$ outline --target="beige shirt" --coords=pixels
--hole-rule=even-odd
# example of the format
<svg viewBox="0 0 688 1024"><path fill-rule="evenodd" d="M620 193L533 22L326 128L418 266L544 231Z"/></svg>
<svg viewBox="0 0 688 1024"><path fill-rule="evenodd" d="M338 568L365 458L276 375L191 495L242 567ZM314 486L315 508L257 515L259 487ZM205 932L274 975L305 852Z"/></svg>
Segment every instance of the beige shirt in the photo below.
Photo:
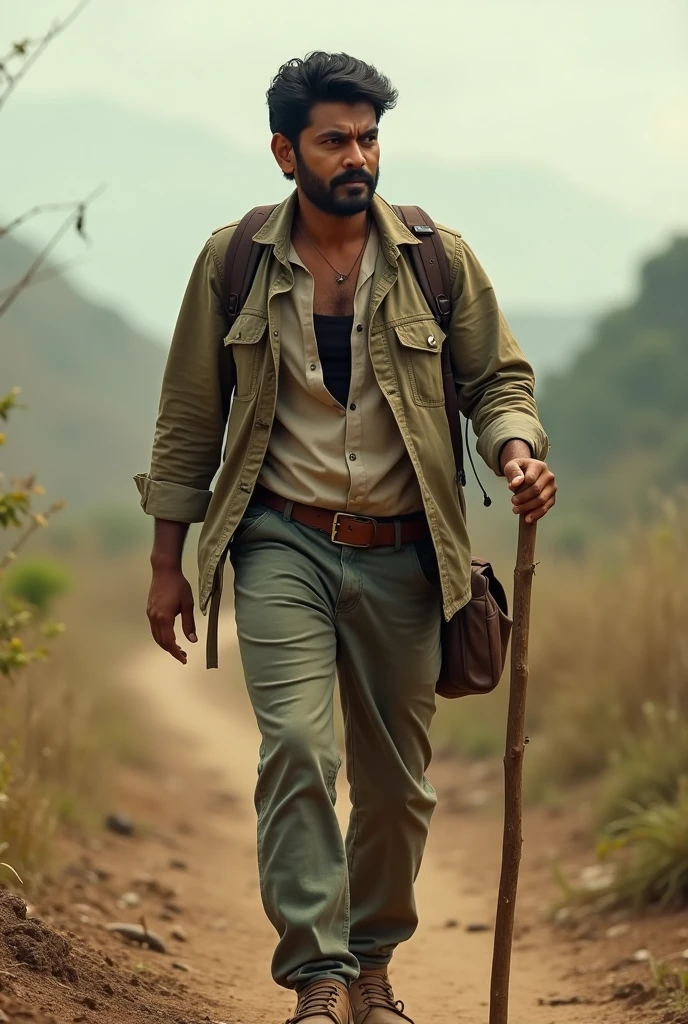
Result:
<svg viewBox="0 0 688 1024"><path fill-rule="evenodd" d="M368 317L373 277L377 260L381 258L378 231L373 229L362 260L354 300L354 320L351 338L351 383L346 409L332 396L325 386L313 321L314 280L292 246L288 257L294 273L294 287L273 300L280 304L281 352L275 420L258 483L287 499L321 507L372 516L395 516L423 509L418 481L390 406L376 379L368 347Z"/></svg>

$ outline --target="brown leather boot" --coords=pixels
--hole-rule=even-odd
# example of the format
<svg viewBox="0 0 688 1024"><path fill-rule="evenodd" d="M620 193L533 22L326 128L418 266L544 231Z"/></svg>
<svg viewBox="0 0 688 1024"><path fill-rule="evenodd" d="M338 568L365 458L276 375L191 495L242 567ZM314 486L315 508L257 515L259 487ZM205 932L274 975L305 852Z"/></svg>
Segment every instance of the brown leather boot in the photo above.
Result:
<svg viewBox="0 0 688 1024"><path fill-rule="evenodd" d="M405 1015L403 1002L395 1000L386 968L373 970L369 969L362 969L358 979L350 984L349 992L354 1024L399 1024L400 1018L412 1024L411 1019Z"/></svg>
<svg viewBox="0 0 688 1024"><path fill-rule="evenodd" d="M329 979L323 979L310 983L299 992L296 1013L285 1024L296 1024L307 1019L310 1024L353 1024L350 1001L347 988L344 983Z"/></svg>

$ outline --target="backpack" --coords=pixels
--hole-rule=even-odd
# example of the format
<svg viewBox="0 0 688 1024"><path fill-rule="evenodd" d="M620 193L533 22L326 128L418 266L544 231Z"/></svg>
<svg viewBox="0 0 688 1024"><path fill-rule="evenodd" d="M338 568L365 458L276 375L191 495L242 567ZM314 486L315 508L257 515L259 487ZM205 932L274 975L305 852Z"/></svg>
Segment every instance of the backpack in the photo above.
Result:
<svg viewBox="0 0 688 1024"><path fill-rule="evenodd" d="M496 687L503 672L511 626L505 592L488 562L473 557L471 566L472 600L442 626L442 669L436 688L438 694L450 698L490 692ZM444 332L448 333L451 317L451 268L435 224L423 210L414 206L393 206L396 216L422 242L407 253L429 310ZM265 247L252 238L277 206L269 205L254 208L243 217L234 232L226 253L222 284L225 305L231 326L245 304ZM441 353L444 397L458 484L462 489L466 482L463 458L463 446L459 406L448 344L444 344ZM486 505L491 502L485 494Z"/></svg>

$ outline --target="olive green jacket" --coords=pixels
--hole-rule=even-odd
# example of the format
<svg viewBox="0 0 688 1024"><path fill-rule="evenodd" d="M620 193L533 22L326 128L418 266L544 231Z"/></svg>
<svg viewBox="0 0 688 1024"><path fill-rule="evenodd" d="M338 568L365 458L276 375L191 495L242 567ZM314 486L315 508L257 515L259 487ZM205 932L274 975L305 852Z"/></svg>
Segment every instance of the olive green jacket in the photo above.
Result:
<svg viewBox="0 0 688 1024"><path fill-rule="evenodd" d="M145 512L159 519L203 523L198 550L200 608L205 615L213 599L208 634L208 666L217 665L216 629L226 549L253 492L267 448L274 417L280 358L280 322L275 296L292 288L294 277L288 258L295 192L277 208L254 237L266 247L245 306L230 330L221 292L224 258L236 223L216 231L206 243L193 269L180 311L164 375L150 471L135 477ZM501 474L500 451L508 439L526 440L537 458L544 458L549 446L533 399L534 374L504 320L486 274L457 231L439 228L452 270L452 320L447 336L432 318L409 262L401 257L404 247L421 244L378 196L372 209L380 235L380 251L373 280L367 328L370 354L376 378L391 407L416 472L439 563L445 616L449 620L470 598L470 547L444 406L441 367L441 345L449 343L461 410L471 418L479 453L496 474ZM213 491L210 485L221 466Z"/></svg>

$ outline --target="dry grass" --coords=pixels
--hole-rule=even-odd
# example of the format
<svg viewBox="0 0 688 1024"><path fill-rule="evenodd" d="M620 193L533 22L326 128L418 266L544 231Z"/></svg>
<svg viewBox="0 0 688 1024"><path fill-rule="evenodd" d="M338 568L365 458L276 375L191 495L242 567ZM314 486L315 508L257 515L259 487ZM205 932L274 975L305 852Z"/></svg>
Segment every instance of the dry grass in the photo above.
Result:
<svg viewBox="0 0 688 1024"><path fill-rule="evenodd" d="M684 499L664 505L655 526L632 529L624 539L610 541L606 552L584 565L570 565L549 571L545 587L540 588L531 653L531 670L529 726L534 739L528 758L528 789L531 797L545 798L552 790L601 775L606 776L607 805L601 817L614 816L622 799L639 799L638 788L647 788L656 794L675 793L679 770L688 766L684 721L688 698L688 506Z"/></svg>
<svg viewBox="0 0 688 1024"><path fill-rule="evenodd" d="M99 820L107 802L109 770L117 757L130 756L138 750L135 720L116 688L116 667L132 646L138 644L145 597L146 553L133 553L124 560L95 560L91 552L83 552L73 560L74 590L53 609L68 625L47 663L33 663L12 681L0 680L0 859L10 862L28 885L36 882L51 859L52 835L60 822L89 826Z"/></svg>

